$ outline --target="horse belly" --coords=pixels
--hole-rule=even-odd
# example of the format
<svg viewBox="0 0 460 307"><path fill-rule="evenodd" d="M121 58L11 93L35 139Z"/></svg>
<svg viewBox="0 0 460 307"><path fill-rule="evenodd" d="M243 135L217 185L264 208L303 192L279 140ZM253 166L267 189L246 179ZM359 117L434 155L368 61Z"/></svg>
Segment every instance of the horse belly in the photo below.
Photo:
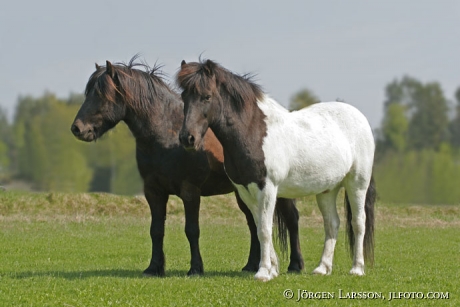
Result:
<svg viewBox="0 0 460 307"><path fill-rule="evenodd" d="M211 171L208 177L201 187L201 196L208 196L226 194L230 193L235 191L235 187L229 179L225 172L217 172Z"/></svg>
<svg viewBox="0 0 460 307"><path fill-rule="evenodd" d="M322 168L324 169L312 170L307 170L303 171L299 170L291 170L290 174L283 180L278 183L278 197L289 198L295 198L323 193L333 189L339 185L340 187L348 171L344 168Z"/></svg>

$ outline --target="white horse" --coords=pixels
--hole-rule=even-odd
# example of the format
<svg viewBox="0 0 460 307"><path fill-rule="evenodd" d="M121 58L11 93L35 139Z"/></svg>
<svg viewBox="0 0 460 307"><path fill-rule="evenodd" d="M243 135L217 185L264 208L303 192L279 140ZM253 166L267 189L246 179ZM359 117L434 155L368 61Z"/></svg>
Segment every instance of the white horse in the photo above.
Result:
<svg viewBox="0 0 460 307"><path fill-rule="evenodd" d="M364 275L365 258L373 262L373 242L375 189L373 185L372 172L375 146L371 128L363 114L348 104L337 102L318 103L299 111L289 112L262 92L259 86L251 81L249 77L234 74L209 60L199 63L183 63L176 79L183 90L185 120L180 135L181 144L187 148L200 147L207 127L212 129L224 148L225 169L243 200L251 210L256 221L261 248L261 261L255 279L269 281L278 275L278 262L272 241L273 217L276 197L295 198L315 194L324 221L325 235L324 250L319 264L312 273L326 275L332 272L333 257L340 222L336 206L337 195L342 186L346 192L347 230L353 261L350 273L356 275Z"/></svg>

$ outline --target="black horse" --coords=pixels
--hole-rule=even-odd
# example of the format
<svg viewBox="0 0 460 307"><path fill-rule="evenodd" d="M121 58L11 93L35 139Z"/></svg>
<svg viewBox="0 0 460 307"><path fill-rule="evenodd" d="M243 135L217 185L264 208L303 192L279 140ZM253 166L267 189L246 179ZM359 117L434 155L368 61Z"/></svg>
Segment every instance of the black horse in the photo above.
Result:
<svg viewBox="0 0 460 307"><path fill-rule="evenodd" d="M151 211L151 221L150 234L152 242L152 257L148 268L144 271L145 275L161 276L165 275L163 243L166 214L166 206L169 195L176 195L182 199L185 210L185 232L191 248L191 265L188 275L204 273L203 264L199 249L199 220L200 196L226 194L236 190L226 175L223 165L223 148L210 129L206 132L203 146L196 151L187 151L180 145L178 136L184 118L183 103L179 95L170 89L158 73L158 67L151 69L145 64L134 63L136 56L127 64L118 63L113 66L108 60L105 67L96 64L96 70L90 77L85 90L86 98L71 127L71 131L78 139L88 142L94 141L122 121L126 123L136 140L136 157L139 171L144 183L144 192ZM282 248L286 249L287 241L286 228L289 232L291 250L289 271L301 271L304 265L300 249L298 234L298 214L294 200L281 198L277 200L282 206L277 205L279 235ZM248 261L242 270L251 271L258 271L260 256L260 246L257 236L257 228L249 210L236 192L237 204L246 216L251 235L251 243ZM145 71L134 68L141 65Z"/></svg>

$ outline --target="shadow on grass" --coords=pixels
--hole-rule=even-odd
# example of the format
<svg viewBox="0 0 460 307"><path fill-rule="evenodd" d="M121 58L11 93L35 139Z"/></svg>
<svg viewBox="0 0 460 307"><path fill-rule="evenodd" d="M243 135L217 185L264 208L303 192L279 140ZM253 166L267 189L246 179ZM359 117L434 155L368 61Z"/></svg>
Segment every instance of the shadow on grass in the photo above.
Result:
<svg viewBox="0 0 460 307"><path fill-rule="evenodd" d="M219 277L242 278L248 278L248 276L253 276L254 273L238 271L208 271L203 275L187 276L187 271L183 270L174 270L166 271L166 277L158 277L144 276L142 271L134 270L125 270L121 269L115 270L100 270L78 271L55 271L33 272L12 272L0 274L0 276L16 279L41 278L46 277L61 278L69 280L74 280L101 277L129 278L132 279L150 279L173 278L212 278Z"/></svg>

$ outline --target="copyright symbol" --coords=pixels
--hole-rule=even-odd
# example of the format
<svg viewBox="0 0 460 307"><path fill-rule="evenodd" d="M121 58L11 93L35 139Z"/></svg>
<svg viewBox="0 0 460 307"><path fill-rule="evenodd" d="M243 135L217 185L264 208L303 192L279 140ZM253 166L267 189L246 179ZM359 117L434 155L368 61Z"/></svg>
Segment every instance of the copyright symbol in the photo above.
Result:
<svg viewBox="0 0 460 307"><path fill-rule="evenodd" d="M288 299L292 299L294 295L293 291L291 289L287 289L283 291L283 294L284 298Z"/></svg>

